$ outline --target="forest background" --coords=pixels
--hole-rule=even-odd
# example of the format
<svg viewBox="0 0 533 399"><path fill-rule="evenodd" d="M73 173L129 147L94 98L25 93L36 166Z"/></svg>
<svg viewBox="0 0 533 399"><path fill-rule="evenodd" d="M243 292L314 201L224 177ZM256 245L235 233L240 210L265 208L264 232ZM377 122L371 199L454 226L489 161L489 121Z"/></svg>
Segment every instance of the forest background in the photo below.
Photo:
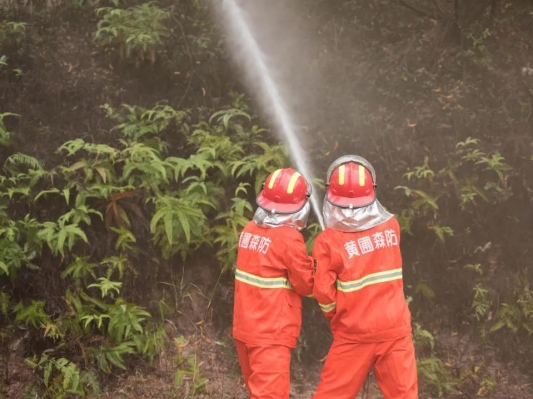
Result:
<svg viewBox="0 0 533 399"><path fill-rule="evenodd" d="M207 1L73 0L42 1L2 0L0 4L0 335L1 395L7 398L127 397L162 398L245 398L231 336L233 269L239 232L253 213L255 195L268 172L290 164L288 153L259 102L253 85L244 85L241 68L232 61L220 20ZM532 260L533 2L526 0L315 0L284 2L276 0L256 9L254 29L273 66L318 179L335 158L352 152L370 159L378 172L380 201L400 219L402 230L405 291L412 312L422 398L532 398L533 318ZM310 398L331 339L326 321L314 300L304 300L304 328L293 357L293 397ZM305 234L310 248L319 228L315 219ZM373 383L366 388L366 396L378 395Z"/></svg>

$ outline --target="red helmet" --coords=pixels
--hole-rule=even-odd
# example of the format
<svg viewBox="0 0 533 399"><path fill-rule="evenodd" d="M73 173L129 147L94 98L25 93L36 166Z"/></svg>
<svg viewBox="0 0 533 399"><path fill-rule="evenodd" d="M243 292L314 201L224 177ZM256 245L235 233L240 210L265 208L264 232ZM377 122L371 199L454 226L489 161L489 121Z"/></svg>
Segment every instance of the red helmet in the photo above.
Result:
<svg viewBox="0 0 533 399"><path fill-rule="evenodd" d="M373 203L376 199L375 190L376 187L372 172L360 163L351 160L334 167L329 177L327 184L327 192L326 197L328 201L334 205L345 208L357 208L367 206Z"/></svg>
<svg viewBox="0 0 533 399"><path fill-rule="evenodd" d="M307 182L303 176L292 168L279 169L271 173L264 182L263 188L257 197L257 204L262 208L270 212L274 211L277 213L293 213L302 209L306 203L310 195L310 188Z"/></svg>

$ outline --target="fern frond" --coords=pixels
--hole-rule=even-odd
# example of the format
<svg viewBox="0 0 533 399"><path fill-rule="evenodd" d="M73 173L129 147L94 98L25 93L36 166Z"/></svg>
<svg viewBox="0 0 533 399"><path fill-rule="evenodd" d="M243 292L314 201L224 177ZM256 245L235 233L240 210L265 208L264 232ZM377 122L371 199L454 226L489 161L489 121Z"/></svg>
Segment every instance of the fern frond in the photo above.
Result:
<svg viewBox="0 0 533 399"><path fill-rule="evenodd" d="M40 161L33 157L26 154L20 153L16 153L7 158L5 163L5 167L8 168L11 166L22 166L20 165L28 166L30 170L37 170L41 171L44 170L44 164Z"/></svg>

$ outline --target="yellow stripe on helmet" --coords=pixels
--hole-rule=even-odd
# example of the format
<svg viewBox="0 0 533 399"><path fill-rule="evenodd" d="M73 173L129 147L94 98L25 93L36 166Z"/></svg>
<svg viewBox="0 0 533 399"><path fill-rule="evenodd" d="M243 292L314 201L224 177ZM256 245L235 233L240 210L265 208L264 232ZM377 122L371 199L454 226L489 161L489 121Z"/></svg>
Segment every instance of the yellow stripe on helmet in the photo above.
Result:
<svg viewBox="0 0 533 399"><path fill-rule="evenodd" d="M281 169L277 169L279 170L274 171L270 179L268 186L269 189L272 189L274 186L276 180L281 171Z"/></svg>
<svg viewBox="0 0 533 399"><path fill-rule="evenodd" d="M339 182L338 180L339 185L344 185L345 177L345 165L341 165L339 168Z"/></svg>
<svg viewBox="0 0 533 399"><path fill-rule="evenodd" d="M301 175L300 173L296 172L291 176L288 186L287 191L287 193L292 194L294 190L295 185L298 179Z"/></svg>
<svg viewBox="0 0 533 399"><path fill-rule="evenodd" d="M360 165L359 166L359 184L360 186L364 186L365 184L365 170L364 166Z"/></svg>

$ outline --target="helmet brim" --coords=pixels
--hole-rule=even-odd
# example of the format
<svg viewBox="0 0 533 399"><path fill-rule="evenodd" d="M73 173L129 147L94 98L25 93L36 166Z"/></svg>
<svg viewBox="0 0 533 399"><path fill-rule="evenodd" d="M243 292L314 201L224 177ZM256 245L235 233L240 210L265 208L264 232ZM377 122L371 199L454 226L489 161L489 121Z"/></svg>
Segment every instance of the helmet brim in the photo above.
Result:
<svg viewBox="0 0 533 399"><path fill-rule="evenodd" d="M349 198L331 194L329 191L326 195L326 200L333 205L344 208L360 208L368 206L372 204L376 199L375 193L372 195L365 196L354 198Z"/></svg>
<svg viewBox="0 0 533 399"><path fill-rule="evenodd" d="M285 214L294 213L300 211L304 207L307 202L307 199L304 199L299 202L291 204L284 204L275 202L268 199L264 197L262 190L257 197L256 201L258 206L266 211L271 212L275 211L276 213Z"/></svg>

